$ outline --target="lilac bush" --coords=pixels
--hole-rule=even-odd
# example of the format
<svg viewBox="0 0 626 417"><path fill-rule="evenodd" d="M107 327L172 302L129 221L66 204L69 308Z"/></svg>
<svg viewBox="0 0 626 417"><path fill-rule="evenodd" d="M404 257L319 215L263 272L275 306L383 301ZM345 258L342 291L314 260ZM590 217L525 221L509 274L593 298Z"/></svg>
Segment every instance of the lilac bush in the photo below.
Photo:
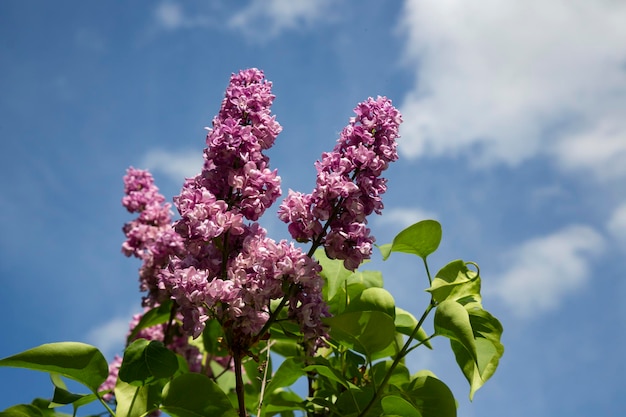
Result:
<svg viewBox="0 0 626 417"><path fill-rule="evenodd" d="M53 408L69 403L76 408L98 399L111 416L159 415L162 410L172 416L293 416L296 411L312 416L377 416L381 415L456 416L456 402L446 385L427 370L410 375L403 359L420 345L431 349L430 339L439 335L448 338L455 357L470 385L470 398L494 372L503 353L500 322L481 307L480 277L473 262L453 261L431 277L426 259L440 245L441 225L428 219L401 231L391 244L378 246L384 260L396 251L419 256L424 263L431 299L420 319L396 306L392 295L383 288L382 273L358 269L373 254L375 239L368 225L368 216L382 213L387 182L382 173L396 160L401 114L386 97L369 98L358 104L332 151L324 153L315 164L318 179L310 195L290 190L277 211L295 242L272 240L257 220L281 197L280 178L265 154L282 130L270 108L275 97L262 71L252 68L232 75L220 108L207 135L202 171L186 180L171 206L160 193L150 172L130 167L124 177L123 206L137 217L124 225L123 254L140 259L139 282L145 311L131 319L124 356L118 356L108 365L96 347L70 342L46 345L0 360L0 366L18 366L50 372L56 389L52 399L10 408L15 415L57 415ZM57 375L77 380L89 388L92 394L71 394ZM307 380L306 397L289 388L301 378ZM434 333L429 336L422 325L432 310Z"/></svg>

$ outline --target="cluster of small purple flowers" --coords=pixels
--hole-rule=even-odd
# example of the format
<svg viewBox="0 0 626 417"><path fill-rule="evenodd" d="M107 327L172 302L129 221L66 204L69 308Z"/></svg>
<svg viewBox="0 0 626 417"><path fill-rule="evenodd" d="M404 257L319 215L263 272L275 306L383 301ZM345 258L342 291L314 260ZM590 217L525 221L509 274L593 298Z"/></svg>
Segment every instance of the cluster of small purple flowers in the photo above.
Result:
<svg viewBox="0 0 626 417"><path fill-rule="evenodd" d="M386 97L379 97L375 100L371 98L359 104L354 110L356 115L343 130L333 151L329 153L323 153L321 160L316 163L317 175L316 187L310 195L291 191L279 207L279 218L289 225L288 229L293 238L300 242L313 242L315 246L323 246L330 259L342 259L347 269L354 270L366 259L370 258L374 239L367 225L366 217L373 212L380 214L383 207L381 196L386 190L386 179L380 177L391 161L397 160L396 139L398 135L399 126L402 121L400 113Z"/></svg>
<svg viewBox="0 0 626 417"><path fill-rule="evenodd" d="M164 301L163 296L158 287L159 273L169 262L171 256L182 251L182 238L172 229L170 203L165 203L165 199L154 184L154 179L148 171L136 169L131 166L124 177L125 195L122 200L123 205L130 213L140 213L138 218L125 224L123 230L127 238L122 247L122 252L127 256L135 256L143 261L139 272L140 289L149 293L144 299L144 305L151 305Z"/></svg>
<svg viewBox="0 0 626 417"><path fill-rule="evenodd" d="M323 344L328 330L321 319L330 315L323 299L319 264L292 243L271 240L257 221L281 194L279 176L269 168L269 158L263 152L271 147L282 128L270 111L273 100L270 84L259 69L248 69L232 75L218 115L214 119L207 135L203 169L196 177L186 179L180 194L173 200L181 219L172 223L170 206L159 192L149 172L130 168L124 178L125 190L124 207L140 216L123 227L127 238L122 251L144 261L140 271L141 290L149 291L143 305L153 307L173 299L185 336L174 340L173 348L187 358L194 369L199 360L186 335L197 337L204 331L206 320L216 319L224 329L226 342L232 354L246 352L263 334L276 312L271 309L274 301L282 300L286 310L285 316L299 324L304 338L303 344L310 353ZM290 192L279 208L279 218L288 224L292 237L299 242L312 242L311 254L317 247L324 247L329 258L343 260L347 269L354 270L371 255L374 239L367 227L367 216L373 212L380 213L383 207L381 196L386 190L386 181L380 174L397 158L396 143L401 116L386 97L378 97L359 104L355 110L356 115L343 130L333 152L325 153L316 164L317 176L316 189L310 194ZM140 334L147 339L164 338L161 334Z"/></svg>
<svg viewBox="0 0 626 417"><path fill-rule="evenodd" d="M322 282L319 265L299 249L283 241L276 242L266 236L266 231L255 222L280 195L280 176L269 168L269 158L262 152L271 147L282 128L269 111L274 98L271 92L271 83L265 80L262 72L256 69L248 69L232 76L219 112L207 136L203 170L197 176L186 180L180 194L173 199L181 218L174 225L174 230L183 240L184 252L171 258L167 268L159 273L158 288L175 300L182 314L184 329L195 337L201 334L209 317L221 322L231 346L245 347L253 344L272 314L270 303L289 295L288 315L300 323L306 342L310 346L320 345L319 339L327 333L321 319L328 314L321 292Z"/></svg>

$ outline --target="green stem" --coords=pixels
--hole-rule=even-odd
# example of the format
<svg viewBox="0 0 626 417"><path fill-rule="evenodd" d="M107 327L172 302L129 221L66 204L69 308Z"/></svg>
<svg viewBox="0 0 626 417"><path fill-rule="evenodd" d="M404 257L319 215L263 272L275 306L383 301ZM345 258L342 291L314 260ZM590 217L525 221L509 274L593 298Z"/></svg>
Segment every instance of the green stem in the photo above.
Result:
<svg viewBox="0 0 626 417"><path fill-rule="evenodd" d="M106 402L101 396L98 392L94 392L94 393L98 399L110 414L111 416L115 417L116 415Z"/></svg>
<svg viewBox="0 0 626 417"><path fill-rule="evenodd" d="M385 377L376 391L374 396L367 405L357 417L364 417L371 408L380 398L395 369L403 358L407 355L411 344L425 320L431 311L436 306L435 302L431 296L431 301L420 318L416 326L401 350L396 356L385 376Z"/></svg>
<svg viewBox="0 0 626 417"><path fill-rule="evenodd" d="M429 284L429 286L432 286L432 280L428 265L425 257L423 258L422 258L426 272L428 278Z"/></svg>
<svg viewBox="0 0 626 417"><path fill-rule="evenodd" d="M270 366L271 355L271 347L272 341L269 339L266 347L267 353L261 386L259 398L259 403L258 407L257 416L260 417L262 413L262 409L264 398L266 385L268 380L268 370Z"/></svg>

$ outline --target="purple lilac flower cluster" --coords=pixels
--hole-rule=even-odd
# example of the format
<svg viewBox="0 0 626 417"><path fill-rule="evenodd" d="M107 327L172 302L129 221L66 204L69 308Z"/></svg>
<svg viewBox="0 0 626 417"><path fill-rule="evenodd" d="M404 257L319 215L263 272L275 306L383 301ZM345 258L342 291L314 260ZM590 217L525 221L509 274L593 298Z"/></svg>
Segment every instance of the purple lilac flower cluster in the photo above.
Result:
<svg viewBox="0 0 626 417"><path fill-rule="evenodd" d="M219 112L215 118L207 136L203 170L195 177L186 180L180 194L173 199L181 217L174 225L174 229L183 240L184 253L171 258L168 268L161 271L158 280L159 289L175 300L182 314L184 329L195 337L199 336L209 318L216 318L227 331L230 346L251 346L269 319L271 301L290 296L288 314L299 322L308 344L313 347L327 331L320 320L328 314L321 292L322 280L319 274L320 266L299 249L283 241L276 242L266 236L266 231L255 222L280 195L280 178L275 171L269 170L269 158L262 152L272 145L281 128L269 111L274 98L271 92L271 83L265 80L262 72L256 69L248 69L232 76Z"/></svg>
<svg viewBox="0 0 626 417"><path fill-rule="evenodd" d="M124 177L125 195L122 200L123 205L130 213L140 213L138 218L125 224L123 230L127 238L122 247L122 252L127 256L134 256L144 261L139 271L140 289L149 293L144 299L144 305L153 305L164 300L165 295L160 293L158 285L159 273L169 262L171 256L182 251L182 238L173 230L171 222L171 206L160 193L154 182L152 175L147 171L130 167Z"/></svg>
<svg viewBox="0 0 626 417"><path fill-rule="evenodd" d="M278 213L281 220L289 225L288 229L293 238L300 242L313 242L315 246L323 245L329 258L343 260L347 269L354 270L366 259L370 258L374 239L367 225L366 217L373 212L380 214L383 207L381 196L386 190L386 180L380 176L392 161L397 160L396 142L399 126L402 121L400 113L386 97L379 97L375 100L371 98L359 104L355 109L356 117L351 118L348 125L344 128L333 151L329 153L323 153L321 160L316 163L317 177L316 187L310 195L291 191L281 204Z"/></svg>

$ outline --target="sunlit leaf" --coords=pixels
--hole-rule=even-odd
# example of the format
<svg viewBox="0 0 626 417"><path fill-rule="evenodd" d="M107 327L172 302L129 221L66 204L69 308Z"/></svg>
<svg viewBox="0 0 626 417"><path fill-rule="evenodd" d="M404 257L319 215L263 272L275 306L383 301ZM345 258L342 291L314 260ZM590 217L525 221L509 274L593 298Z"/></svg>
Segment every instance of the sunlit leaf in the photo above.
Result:
<svg viewBox="0 0 626 417"><path fill-rule="evenodd" d="M476 350L473 333L468 312L463 306L455 301L447 300L438 305L435 313L434 322L435 333L456 341L462 345L475 360L476 358Z"/></svg>
<svg viewBox="0 0 626 417"><path fill-rule="evenodd" d="M383 288L383 277L381 271L367 270L363 270L354 272L347 280L351 283L361 283L366 288Z"/></svg>
<svg viewBox="0 0 626 417"><path fill-rule="evenodd" d="M344 313L325 319L325 321L330 327L330 336L347 347L355 350L371 358L374 353L381 351L394 342L395 334L395 328L393 318L387 314L379 311L357 311Z"/></svg>
<svg viewBox="0 0 626 417"><path fill-rule="evenodd" d="M412 404L408 401L399 396L395 395L389 395L382 398L381 403L382 408L386 416L418 417L422 417L422 415L418 409Z"/></svg>
<svg viewBox="0 0 626 417"><path fill-rule="evenodd" d="M446 300L458 301L464 304L470 301L481 302L481 296L480 296L481 282L478 273L468 268L467 263L461 260L456 260L449 263L440 270L439 270L427 291L431 293L435 301L440 303Z"/></svg>
<svg viewBox="0 0 626 417"><path fill-rule="evenodd" d="M395 302L393 296L386 290L382 288L368 288L357 294L357 296L353 299L349 299L349 304L346 309L345 312L358 311L380 311L387 314L392 317L395 317Z"/></svg>
<svg viewBox="0 0 626 417"><path fill-rule="evenodd" d="M54 406L49 399L35 398L31 404L39 409L44 417L71 417L71 415L66 413L60 413L57 409L53 408Z"/></svg>
<svg viewBox="0 0 626 417"><path fill-rule="evenodd" d="M296 382L301 377L306 375L303 360L299 358L287 358L280 365L272 377L266 388L266 395L270 394L279 388L290 386Z"/></svg>
<svg viewBox="0 0 626 417"><path fill-rule="evenodd" d="M161 399L161 391L164 385L164 381L147 385L139 386L132 385L119 379L114 390L116 402L116 417L137 417L144 416L148 411L157 409Z"/></svg>
<svg viewBox="0 0 626 417"><path fill-rule="evenodd" d="M393 361L389 360L387 361L382 361L375 364L370 371L372 380L378 388L386 376L390 369ZM410 382L410 376L409 371L406 366L400 363L395 368L388 382L391 385L401 385Z"/></svg>
<svg viewBox="0 0 626 417"><path fill-rule="evenodd" d="M53 384L55 388L52 400L49 405L51 407L55 407L72 404L75 409L97 400L99 398L94 394L78 394L70 392L67 388L65 383L60 375L55 373L51 373L50 376Z"/></svg>
<svg viewBox="0 0 626 417"><path fill-rule="evenodd" d="M388 258L392 252L400 252L414 254L424 259L436 250L441 242L442 232L441 226L437 221L431 220L424 220L410 226L399 233L394 239L390 247L387 245L382 245L380 248L384 261Z"/></svg>
<svg viewBox="0 0 626 417"><path fill-rule="evenodd" d="M396 307L395 323L396 329L399 333L410 336L417 325L418 321L411 313L398 307ZM432 349L432 345L428 339L428 335L422 326L418 331L416 337L417 341L424 342L424 345L430 349Z"/></svg>
<svg viewBox="0 0 626 417"><path fill-rule="evenodd" d="M137 334L142 330L154 326L168 322L171 316L172 305L173 301L171 300L167 300L162 304L144 313L139 321L128 336L127 339L127 344L130 344L137 336Z"/></svg>
<svg viewBox="0 0 626 417"><path fill-rule="evenodd" d="M445 383L435 377L429 372L419 372L412 380L403 391L407 394L406 399L410 401L420 412L423 417L456 417L456 402L452 393Z"/></svg>
<svg viewBox="0 0 626 417"><path fill-rule="evenodd" d="M472 310L469 315L475 338L476 354L476 359L473 358L461 344L451 339L451 347L455 355L456 360L463 373L470 384L470 399L472 399L476 391L493 375L497 368L500 359L504 353L504 347L500 341L502 331L502 327L499 321L485 310Z"/></svg>
<svg viewBox="0 0 626 417"><path fill-rule="evenodd" d="M119 372L119 379L134 385L142 385L156 379L172 377L178 369L178 360L175 354L164 346L162 342L152 340L138 339L126 348L121 366Z"/></svg>
<svg viewBox="0 0 626 417"><path fill-rule="evenodd" d="M45 417L41 410L37 407L33 405L29 404L19 404L8 408L0 412L0 417Z"/></svg>
<svg viewBox="0 0 626 417"><path fill-rule="evenodd" d="M0 360L0 366L6 366L23 368L59 374L83 384L95 392L108 376L108 364L101 352L93 346L76 342L60 342L42 345Z"/></svg>
<svg viewBox="0 0 626 417"><path fill-rule="evenodd" d="M315 258L323 268L320 274L326 283L323 288L324 299L329 300L335 297L336 294L339 289L344 287L345 281L354 273L345 268L342 260L331 260L326 255L324 249L318 249L314 255Z"/></svg>
<svg viewBox="0 0 626 417"><path fill-rule="evenodd" d="M233 408L229 399L216 383L206 376L198 373L189 373L178 376L168 383L163 390L162 410L173 417L238 417L237 411Z"/></svg>
<svg viewBox="0 0 626 417"><path fill-rule="evenodd" d="M224 342L224 332L220 323L215 319L210 319L205 322L205 328L203 331L202 336L203 346L206 352L214 356L228 356L228 349Z"/></svg>
<svg viewBox="0 0 626 417"><path fill-rule="evenodd" d="M288 411L302 410L305 406L304 401L295 392L280 390L274 392L268 396L264 403L264 410L267 415L275 415L275 413L281 413Z"/></svg>
<svg viewBox="0 0 626 417"><path fill-rule="evenodd" d="M357 416L367 405L374 395L373 389L369 386L364 388L351 388L342 392L338 397L336 404L340 412L340 415L344 417L349 416ZM377 416L381 414L382 410L380 406L380 402L377 402L370 410L367 416Z"/></svg>
<svg viewBox="0 0 626 417"><path fill-rule="evenodd" d="M353 384L346 380L346 378L336 369L326 365L317 364L313 365L310 365L304 368L304 371L309 372L314 372L326 378L347 388L355 387Z"/></svg>

